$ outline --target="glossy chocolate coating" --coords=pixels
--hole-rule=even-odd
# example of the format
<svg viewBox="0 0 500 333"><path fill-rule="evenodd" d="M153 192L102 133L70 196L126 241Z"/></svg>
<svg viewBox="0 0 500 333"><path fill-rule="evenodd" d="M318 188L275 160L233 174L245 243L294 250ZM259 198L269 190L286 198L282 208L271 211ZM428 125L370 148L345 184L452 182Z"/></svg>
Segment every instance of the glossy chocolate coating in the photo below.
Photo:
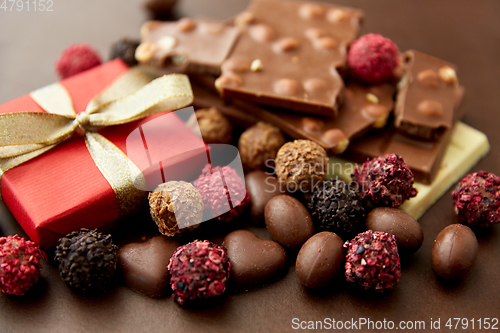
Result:
<svg viewBox="0 0 500 333"><path fill-rule="evenodd" d="M338 272L341 269L344 257L343 241L339 236L334 233L325 231L314 235L301 247L297 257L295 269L300 282L305 286L311 288L319 288L327 285Z"/></svg>
<svg viewBox="0 0 500 333"><path fill-rule="evenodd" d="M308 239L314 234L314 228L311 216L303 204L293 197L288 195L278 195L271 199L267 204L265 208L265 223L273 239L282 245L287 248L298 248Z"/></svg>
<svg viewBox="0 0 500 333"><path fill-rule="evenodd" d="M422 244L424 237L423 231L419 223L411 216L402 210L388 207L379 207L374 209L368 214L366 222L366 229L370 229L376 231L383 231L391 234L395 236L400 254L410 254L416 252Z"/></svg>
<svg viewBox="0 0 500 333"><path fill-rule="evenodd" d="M476 237L473 231L467 226L460 224L452 224L443 229L436 237L432 250L432 265L436 273L440 276L446 279L459 279L464 277L473 268L478 252L478 245Z"/></svg>
<svg viewBox="0 0 500 333"><path fill-rule="evenodd" d="M180 244L175 240L162 236L156 236L145 242L141 243L133 243L123 246L118 252L118 256L119 264L124 281L127 286L136 291L151 297L164 297L171 292L170 285L170 275L167 266L172 255Z"/></svg>
<svg viewBox="0 0 500 333"><path fill-rule="evenodd" d="M287 263L287 256L285 251L281 245L273 241L261 239L251 232L246 230L238 230L232 232L225 237L222 245L226 248L231 264L231 270L230 279L235 289L239 291L246 290L261 286L269 283L281 277L286 269Z"/></svg>
<svg viewBox="0 0 500 333"><path fill-rule="evenodd" d="M264 209L269 200L278 195L285 192L280 190L280 185L277 181L275 176L269 174L263 171L258 170L248 173L245 177L246 188L250 199L250 211L252 222L258 225L264 225Z"/></svg>

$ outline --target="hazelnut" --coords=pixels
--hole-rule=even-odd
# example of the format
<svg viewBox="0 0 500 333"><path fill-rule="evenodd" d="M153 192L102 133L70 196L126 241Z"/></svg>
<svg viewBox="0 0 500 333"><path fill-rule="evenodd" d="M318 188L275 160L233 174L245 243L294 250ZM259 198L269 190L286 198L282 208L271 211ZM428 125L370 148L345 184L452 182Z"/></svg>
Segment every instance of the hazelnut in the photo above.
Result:
<svg viewBox="0 0 500 333"><path fill-rule="evenodd" d="M241 77L237 75L233 74L223 74L223 75L216 79L215 84L216 89L221 93L224 87L237 87L242 84L243 81Z"/></svg>
<svg viewBox="0 0 500 333"><path fill-rule="evenodd" d="M432 117L441 117L443 114L442 104L436 101L430 100L425 100L421 102L420 102L417 107L418 111L427 116Z"/></svg>
<svg viewBox="0 0 500 333"><path fill-rule="evenodd" d="M250 68L252 72L254 72L261 71L263 68L263 64L261 60L259 59L255 59L251 64Z"/></svg>
<svg viewBox="0 0 500 333"><path fill-rule="evenodd" d="M323 7L319 4L311 3L310 3L302 5L299 9L299 15L304 19L312 19L321 17L324 13L325 11Z"/></svg>
<svg viewBox="0 0 500 333"><path fill-rule="evenodd" d="M137 48L135 53L135 57L138 62L146 62L150 60L155 54L158 50L158 48L154 43L146 42L145 43L141 43Z"/></svg>
<svg viewBox="0 0 500 333"><path fill-rule="evenodd" d="M327 14L327 17L328 21L333 22L333 23L347 20L350 16L345 10L339 9L332 9L334 10L330 10Z"/></svg>
<svg viewBox="0 0 500 333"><path fill-rule="evenodd" d="M321 37L323 38L319 38L315 43L317 47L321 49L330 50L336 47L337 47L338 43L337 42L334 38L330 37Z"/></svg>
<svg viewBox="0 0 500 333"><path fill-rule="evenodd" d="M322 37L325 37L327 34L325 30L318 28L308 28L305 32L305 36L310 39L318 39Z"/></svg>
<svg viewBox="0 0 500 333"><path fill-rule="evenodd" d="M291 51L295 49L299 46L299 42L294 38L290 37L286 37L279 40L275 45L275 50L279 51L280 52L287 52Z"/></svg>
<svg viewBox="0 0 500 333"><path fill-rule="evenodd" d="M214 35L220 35L223 31L225 28L223 24L215 23L204 23L202 27L203 27L203 31L209 34Z"/></svg>
<svg viewBox="0 0 500 333"><path fill-rule="evenodd" d="M378 104L379 102L379 100L377 96L372 93L367 93L366 96L367 101L368 101L374 104Z"/></svg>
<svg viewBox="0 0 500 333"><path fill-rule="evenodd" d="M177 40L175 37L171 36L163 36L158 40L156 44L159 49L165 52L170 52L174 49L177 44Z"/></svg>
<svg viewBox="0 0 500 333"><path fill-rule="evenodd" d="M221 67L222 72L226 73L227 72L234 72L236 73L241 72L245 72L249 70L251 66L250 62L240 58L229 58L224 61Z"/></svg>
<svg viewBox="0 0 500 333"><path fill-rule="evenodd" d="M239 27L244 27L255 22L255 16L250 12L243 12L236 16L235 21L235 25Z"/></svg>
<svg viewBox="0 0 500 333"><path fill-rule="evenodd" d="M273 29L267 25L263 24L254 24L256 25L252 25L249 29L249 33L251 37L255 40L259 42L268 42L273 40L275 36L275 33Z"/></svg>
<svg viewBox="0 0 500 333"><path fill-rule="evenodd" d="M443 66L445 67L441 67L438 71L438 74L441 80L442 80L448 84L452 85L456 85L458 83L458 79L455 70L448 66Z"/></svg>
<svg viewBox="0 0 500 333"><path fill-rule="evenodd" d="M183 18L179 20L176 25L178 31L179 30L181 32L189 32L195 29L197 24L195 21L189 18Z"/></svg>
<svg viewBox="0 0 500 333"><path fill-rule="evenodd" d="M308 117L304 117L302 120L302 126L304 130L305 131L309 133L316 133L320 132L324 125L324 124L321 120L313 118Z"/></svg>
<svg viewBox="0 0 500 333"><path fill-rule="evenodd" d="M327 142L325 143L336 145L333 149L334 153L336 154L340 154L344 152L347 148L349 144L349 140L343 131L339 129L331 129L327 131L326 131L323 136L323 141Z"/></svg>
<svg viewBox="0 0 500 333"><path fill-rule="evenodd" d="M322 79L318 78L312 78L307 80L306 80L303 85L305 90L310 93L315 93L320 92L326 90L326 89L328 85L326 81Z"/></svg>
<svg viewBox="0 0 500 333"><path fill-rule="evenodd" d="M277 94L287 96L295 96L297 93L299 89L299 85L297 81L292 79L288 79L284 78L286 79L281 79L275 83L274 88L274 90Z"/></svg>
<svg viewBox="0 0 500 333"><path fill-rule="evenodd" d="M149 32L159 27L162 23L161 21L147 21L141 26L140 33L141 37L143 38L149 34Z"/></svg>
<svg viewBox="0 0 500 333"><path fill-rule="evenodd" d="M434 71L430 69L428 69L422 71L418 73L417 78L418 81L423 85L430 88L435 88L439 86L439 81L438 74Z"/></svg>

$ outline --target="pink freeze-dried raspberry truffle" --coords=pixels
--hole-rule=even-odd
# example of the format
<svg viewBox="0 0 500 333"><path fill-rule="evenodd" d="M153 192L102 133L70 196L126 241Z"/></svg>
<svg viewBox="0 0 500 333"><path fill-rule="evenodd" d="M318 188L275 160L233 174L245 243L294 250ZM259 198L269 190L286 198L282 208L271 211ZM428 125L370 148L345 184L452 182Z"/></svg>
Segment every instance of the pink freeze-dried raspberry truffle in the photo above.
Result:
<svg viewBox="0 0 500 333"><path fill-rule="evenodd" d="M473 226L485 227L493 224L500 223L500 177L485 171L480 171L465 176L460 182L452 193L456 214L458 215L460 222Z"/></svg>
<svg viewBox="0 0 500 333"><path fill-rule="evenodd" d="M231 266L226 249L207 240L203 241L197 240L182 246L178 247L169 262L168 269L171 275L170 283L173 291L173 296L175 301L182 305L188 300L193 300L212 297L220 295L226 290L226 283L229 277Z"/></svg>
<svg viewBox="0 0 500 333"><path fill-rule="evenodd" d="M80 73L97 66L101 64L101 60L99 54L90 45L83 43L78 44L74 44L65 49L56 61L55 65L56 71L61 78L64 79Z"/></svg>
<svg viewBox="0 0 500 333"><path fill-rule="evenodd" d="M389 39L377 34L370 33L363 36L353 42L349 50L347 59L348 65L354 75L361 80L371 83L381 82L391 78L395 69L399 63L399 48Z"/></svg>
<svg viewBox="0 0 500 333"><path fill-rule="evenodd" d="M353 240L345 242L343 247L347 249L345 268L345 274L347 281L354 282L362 286L367 290L374 290L380 292L393 288L395 284L399 281L401 274L401 268L399 255L397 245L394 236L384 232L368 230L368 231L358 234Z"/></svg>
<svg viewBox="0 0 500 333"><path fill-rule="evenodd" d="M39 277L41 268L39 248L32 242L15 235L16 236L0 237L0 291L7 294L22 295L35 284Z"/></svg>

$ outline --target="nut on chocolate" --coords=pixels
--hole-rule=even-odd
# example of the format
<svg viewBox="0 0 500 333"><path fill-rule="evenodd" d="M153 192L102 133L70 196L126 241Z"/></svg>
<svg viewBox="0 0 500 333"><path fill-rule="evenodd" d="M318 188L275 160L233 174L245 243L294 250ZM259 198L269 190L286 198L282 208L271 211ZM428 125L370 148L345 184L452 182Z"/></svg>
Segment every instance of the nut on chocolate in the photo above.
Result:
<svg viewBox="0 0 500 333"><path fill-rule="evenodd" d="M197 228L202 221L204 204L201 195L192 184L184 181L170 181L159 185L153 192L148 195L151 216L157 225L161 233L166 236L173 236L181 233L187 230L189 231ZM182 219L182 224L179 229L178 220Z"/></svg>
<svg viewBox="0 0 500 333"><path fill-rule="evenodd" d="M326 167L328 160L325 150L315 142L307 140L297 140L284 144L279 150L275 161L276 169L276 173L279 182L285 184L288 190L293 191L301 190L302 191L311 191L317 183L323 181L326 176Z"/></svg>
<svg viewBox="0 0 500 333"><path fill-rule="evenodd" d="M274 159L279 149L285 142L285 140L279 128L264 122L258 122L257 124L251 127L241 134L238 144L238 147L243 165L246 170L255 170L260 169L264 170L274 164Z"/></svg>

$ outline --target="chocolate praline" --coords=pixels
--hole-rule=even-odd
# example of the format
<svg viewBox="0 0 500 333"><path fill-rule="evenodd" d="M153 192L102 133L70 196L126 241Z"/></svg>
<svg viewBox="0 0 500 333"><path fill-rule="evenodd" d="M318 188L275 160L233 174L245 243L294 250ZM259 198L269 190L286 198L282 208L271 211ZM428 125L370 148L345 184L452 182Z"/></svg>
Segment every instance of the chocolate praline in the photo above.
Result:
<svg viewBox="0 0 500 333"><path fill-rule="evenodd" d="M274 159L279 149L285 142L283 135L278 128L270 124L262 122L259 122L243 132L238 142L238 147L244 168L249 171L259 169L266 170L274 165Z"/></svg>

